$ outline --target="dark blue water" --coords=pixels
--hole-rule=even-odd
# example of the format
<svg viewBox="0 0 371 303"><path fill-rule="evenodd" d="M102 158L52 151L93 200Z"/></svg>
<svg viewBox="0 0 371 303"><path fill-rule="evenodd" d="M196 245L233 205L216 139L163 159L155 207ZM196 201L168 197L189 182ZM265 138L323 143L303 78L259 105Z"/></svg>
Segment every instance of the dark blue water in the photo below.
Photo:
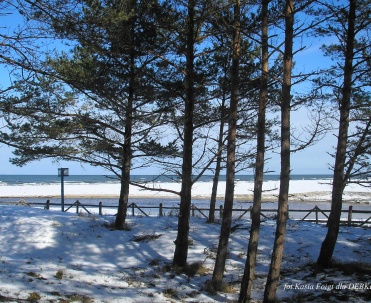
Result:
<svg viewBox="0 0 371 303"><path fill-rule="evenodd" d="M0 185L11 185L34 184L49 184L60 183L60 178L56 175L0 175ZM71 175L64 178L65 183L85 184L104 183L114 183L119 182L116 176L112 175L108 176L104 175ZM178 182L180 181L178 176L164 175L159 176L149 175L132 175L132 181L141 182ZM326 179L330 179L332 175L292 175L291 180L307 180ZM253 181L254 177L251 175L236 175L236 181ZM214 176L210 175L204 175L199 180L199 182L211 182ZM279 175L265 175L264 180L279 180ZM221 175L218 181L225 181L225 175Z"/></svg>

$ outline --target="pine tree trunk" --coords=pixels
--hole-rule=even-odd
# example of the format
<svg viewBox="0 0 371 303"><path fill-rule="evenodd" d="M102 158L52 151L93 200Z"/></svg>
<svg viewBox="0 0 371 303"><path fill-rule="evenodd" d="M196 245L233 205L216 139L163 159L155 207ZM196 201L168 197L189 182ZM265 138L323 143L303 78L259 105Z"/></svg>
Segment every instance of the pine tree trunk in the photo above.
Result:
<svg viewBox="0 0 371 303"><path fill-rule="evenodd" d="M131 148L132 126L133 97L134 95L133 83L132 83L129 94L127 107L126 108L126 117L125 132L125 136L122 153L121 183L120 188L120 194L119 201L118 210L115 222L115 228L121 230L125 229L125 223L127 211L129 195L130 174L131 168L131 163L132 153Z"/></svg>
<svg viewBox="0 0 371 303"><path fill-rule="evenodd" d="M231 92L230 109L228 125L227 163L226 183L226 187L224 207L222 223L216 260L212 278L212 285L215 290L220 290L222 286L222 281L228 249L228 243L232 221L232 213L234 193L235 169L236 130L238 106L238 100L239 96L238 92L239 82L239 68L240 46L240 0L235 0L234 9L234 24L233 47L232 52L233 52L231 72Z"/></svg>
<svg viewBox="0 0 371 303"><path fill-rule="evenodd" d="M221 113L221 118L219 131L218 146L218 154L216 160L216 165L215 172L213 180L212 192L210 202L210 209L209 214L208 223L214 223L215 217L215 211L217 192L219 179L221 168L222 157L223 139L224 132L225 108L225 98L224 93L222 98Z"/></svg>
<svg viewBox="0 0 371 303"><path fill-rule="evenodd" d="M281 115L281 169L277 221L274 244L270 267L264 294L264 303L276 302L276 292L278 284L283 254L286 231L286 224L288 213L288 199L290 175L290 128L291 78L292 68L293 46L294 5L294 0L286 0L285 11L285 46L283 62L283 75L282 92Z"/></svg>
<svg viewBox="0 0 371 303"><path fill-rule="evenodd" d="M353 65L355 30L356 6L356 0L350 0L348 19L348 24L344 70L344 83L342 91L342 98L340 106L340 115L338 140L335 161L332 192L332 199L331 210L328 222L328 232L322 244L320 254L317 263L321 267L326 268L331 266L331 261L339 231L343 193L346 182L344 175L348 135L349 121L350 105L352 85Z"/></svg>
<svg viewBox="0 0 371 303"><path fill-rule="evenodd" d="M268 8L269 0L262 0L262 70L258 117L257 130L257 150L254 185L254 194L253 207L251 213L251 228L247 256L243 278L241 284L239 299L239 303L246 303L251 301L251 293L253 281L255 278L255 269L260 227L260 219L261 205L262 191L264 172L265 150L265 141L266 119L265 117L266 111L268 81Z"/></svg>
<svg viewBox="0 0 371 303"><path fill-rule="evenodd" d="M121 178L120 193L118 209L115 222L115 228L119 230L123 230L126 228L126 224L125 224L127 212L129 195L130 170L130 164L128 165L127 161L131 162L130 161L130 156L126 156L127 151L123 153L125 154L123 162L124 160L124 164L121 171Z"/></svg>
<svg viewBox="0 0 371 303"><path fill-rule="evenodd" d="M133 106L135 90L135 57L134 42L132 41L130 61L130 80L128 90L128 99L127 104L125 110L125 128L124 141L122 151L121 181L120 190L120 194L119 201L118 210L115 222L115 228L121 230L125 229L126 227L125 223L127 212L129 196L130 174L131 168L132 150L131 146L132 142ZM135 21L133 21L131 30L132 32L132 37L134 37Z"/></svg>
<svg viewBox="0 0 371 303"><path fill-rule="evenodd" d="M180 211L178 219L178 231L177 238L175 241L175 249L173 261L173 267L185 267L187 260L188 248L189 223L191 202L192 180L192 161L193 151L192 147L193 141L193 115L195 99L194 92L194 14L195 4L194 0L188 0L188 17L187 34L186 67L185 86L186 94L184 120L184 134L183 153L182 176Z"/></svg>

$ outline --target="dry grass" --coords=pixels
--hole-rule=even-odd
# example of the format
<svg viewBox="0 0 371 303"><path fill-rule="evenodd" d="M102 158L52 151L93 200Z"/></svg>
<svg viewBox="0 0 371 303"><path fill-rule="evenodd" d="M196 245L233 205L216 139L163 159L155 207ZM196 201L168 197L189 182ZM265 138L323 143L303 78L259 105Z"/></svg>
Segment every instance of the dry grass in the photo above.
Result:
<svg viewBox="0 0 371 303"><path fill-rule="evenodd" d="M169 298L178 299L178 294L177 290L176 290L172 288L167 288L163 290L163 293L165 297Z"/></svg>
<svg viewBox="0 0 371 303"><path fill-rule="evenodd" d="M352 274L360 275L362 276L367 275L371 276L371 264L369 264L358 262L351 262L347 263L341 262L333 262L333 268L341 270L344 274L345 275L354 275Z"/></svg>
<svg viewBox="0 0 371 303"><path fill-rule="evenodd" d="M162 236L162 234L142 234L144 235L134 236L132 240L132 241L137 242L147 242L155 240Z"/></svg>
<svg viewBox="0 0 371 303"><path fill-rule="evenodd" d="M63 270L58 270L55 275L55 279L56 278L60 280L62 279L64 274Z"/></svg>
<svg viewBox="0 0 371 303"><path fill-rule="evenodd" d="M33 293L30 293L27 299L28 301L35 302L39 301L41 298L40 294L36 292L31 292Z"/></svg>
<svg viewBox="0 0 371 303"><path fill-rule="evenodd" d="M194 277L195 275L206 276L209 271L209 269L203 266L202 262L193 262L195 263L187 264L183 269L183 273L190 277Z"/></svg>
<svg viewBox="0 0 371 303"><path fill-rule="evenodd" d="M187 264L186 266L182 267L173 267L171 263L164 264L162 268L162 272L165 273L173 271L178 275L184 274L188 276L189 277L193 277L197 275L204 276L208 274L210 270L210 269L204 266L202 262L195 262L193 263Z"/></svg>
<svg viewBox="0 0 371 303"><path fill-rule="evenodd" d="M94 301L93 299L87 296L83 295L75 294L71 294L73 295L68 295L67 297L70 301L71 302L77 302L86 303L90 303Z"/></svg>
<svg viewBox="0 0 371 303"><path fill-rule="evenodd" d="M213 295L217 294L217 292L229 293L231 294L236 292L236 288L231 284L230 283L222 282L220 286L216 289L211 280L208 280L204 285L203 289L209 293Z"/></svg>

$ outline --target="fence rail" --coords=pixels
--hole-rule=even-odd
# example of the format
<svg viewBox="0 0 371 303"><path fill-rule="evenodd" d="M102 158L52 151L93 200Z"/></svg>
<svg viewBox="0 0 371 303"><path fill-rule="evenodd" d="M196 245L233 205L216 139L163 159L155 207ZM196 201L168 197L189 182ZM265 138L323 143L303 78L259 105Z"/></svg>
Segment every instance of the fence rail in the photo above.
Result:
<svg viewBox="0 0 371 303"><path fill-rule="evenodd" d="M325 210L321 209L316 205L313 209L290 209L289 212L291 219L296 220L319 223L327 223L329 216L330 210ZM341 224L351 226L371 226L371 210L354 210L352 205L347 209L343 209L342 212ZM156 212L160 217L172 214L176 215L180 208L176 206L164 206L161 202L158 206L152 205L145 205L139 206L135 203L128 204L128 212L133 216L140 215L149 216L149 210L157 210ZM104 209L117 209L117 205L104 205L100 201L98 205L94 204L81 204L78 199L77 201L71 204L65 204L66 207L65 212L75 209L77 213L84 211L91 214L93 209L98 209L98 214L102 217ZM49 199L45 203L39 202L32 202L28 203L23 200L16 202L0 202L0 204L7 204L31 206L47 209L60 207L61 203L51 203ZM211 210L208 208L202 208L192 204L191 209L191 215L194 216L199 215L207 219L209 218L205 213ZM240 208L232 210L238 220L248 216L249 219L252 206L248 208ZM264 219L272 219L276 216L277 209L261 209L261 217ZM217 212L219 213L219 217L222 218L223 212L223 207L221 204ZM299 215L304 213L304 216ZM343 216L345 214L345 219Z"/></svg>

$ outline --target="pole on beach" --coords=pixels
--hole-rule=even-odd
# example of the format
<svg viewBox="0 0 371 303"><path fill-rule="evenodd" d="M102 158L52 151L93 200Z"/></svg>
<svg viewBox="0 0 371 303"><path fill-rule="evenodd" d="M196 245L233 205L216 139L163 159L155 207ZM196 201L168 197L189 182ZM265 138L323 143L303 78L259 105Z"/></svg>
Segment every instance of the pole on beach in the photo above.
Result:
<svg viewBox="0 0 371 303"><path fill-rule="evenodd" d="M58 168L58 176L61 177L61 211L64 212L64 178L65 176L69 176L69 169L67 168Z"/></svg>

